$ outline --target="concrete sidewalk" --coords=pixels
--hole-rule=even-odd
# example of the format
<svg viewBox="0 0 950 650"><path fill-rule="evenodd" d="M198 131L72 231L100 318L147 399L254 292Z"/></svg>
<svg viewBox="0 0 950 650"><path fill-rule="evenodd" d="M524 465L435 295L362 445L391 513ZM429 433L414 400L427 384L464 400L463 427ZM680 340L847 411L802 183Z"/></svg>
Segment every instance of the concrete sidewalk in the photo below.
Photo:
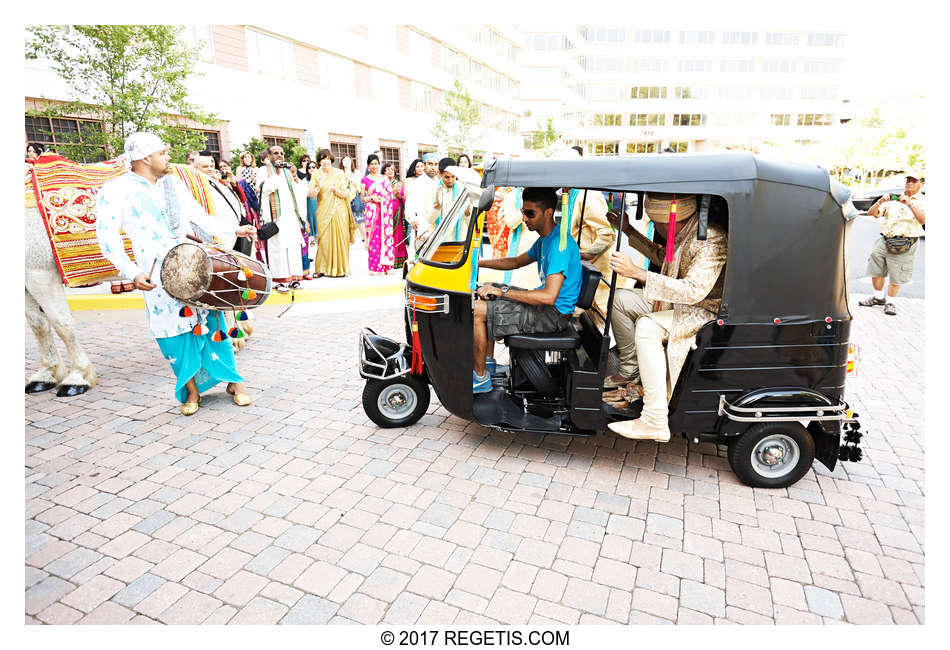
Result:
<svg viewBox="0 0 950 650"><path fill-rule="evenodd" d="M25 454L26 616L27 623L390 623L394 624L561 623L923 623L924 613L923 301L905 300L897 317L854 305L853 341L862 345L862 364L846 395L864 423L866 460L827 471L819 465L793 488L757 490L738 484L720 448L674 440L664 445L621 439L608 432L589 439L506 435L451 416L434 399L427 416L408 429L378 430L363 413L357 363L357 331L366 324L391 337L403 336L401 301L394 297L298 305L278 319L279 308L258 309L255 334L237 360L255 403L246 409L233 406L221 386L209 392L195 417L181 417L172 396L173 376L146 329L142 312L82 312L77 327L101 380L87 395L65 400L48 393L26 398ZM37 367L37 347L27 334L26 373Z"/></svg>

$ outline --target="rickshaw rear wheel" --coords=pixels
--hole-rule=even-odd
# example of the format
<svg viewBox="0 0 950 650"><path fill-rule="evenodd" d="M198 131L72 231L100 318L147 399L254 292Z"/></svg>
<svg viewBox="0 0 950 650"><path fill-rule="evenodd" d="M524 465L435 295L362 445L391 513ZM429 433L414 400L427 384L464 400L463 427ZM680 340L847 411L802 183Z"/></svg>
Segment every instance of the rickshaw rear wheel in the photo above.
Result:
<svg viewBox="0 0 950 650"><path fill-rule="evenodd" d="M797 422L767 422L753 425L738 438L729 444L728 459L731 467L738 478L746 485L763 488L784 488L792 485L802 478L811 468L815 455L814 441L806 428Z"/></svg>
<svg viewBox="0 0 950 650"><path fill-rule="evenodd" d="M428 384L424 381L411 375L405 375L382 380L367 380L362 395L362 402L365 414L375 423L382 428L395 428L408 426L415 423L425 414L430 402L430 392Z"/></svg>

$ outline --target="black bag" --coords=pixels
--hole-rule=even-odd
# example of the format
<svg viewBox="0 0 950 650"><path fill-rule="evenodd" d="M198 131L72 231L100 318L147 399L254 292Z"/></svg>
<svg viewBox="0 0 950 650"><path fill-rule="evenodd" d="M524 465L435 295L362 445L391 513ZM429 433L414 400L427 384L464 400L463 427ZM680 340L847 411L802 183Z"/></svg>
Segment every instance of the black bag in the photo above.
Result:
<svg viewBox="0 0 950 650"><path fill-rule="evenodd" d="M258 230L258 239L262 241L268 240L280 231L276 222L271 221L266 223L260 228Z"/></svg>
<svg viewBox="0 0 950 650"><path fill-rule="evenodd" d="M885 237L885 245L888 253L895 254L901 254L907 252L911 247L917 241L917 237L906 237L902 236L894 237Z"/></svg>

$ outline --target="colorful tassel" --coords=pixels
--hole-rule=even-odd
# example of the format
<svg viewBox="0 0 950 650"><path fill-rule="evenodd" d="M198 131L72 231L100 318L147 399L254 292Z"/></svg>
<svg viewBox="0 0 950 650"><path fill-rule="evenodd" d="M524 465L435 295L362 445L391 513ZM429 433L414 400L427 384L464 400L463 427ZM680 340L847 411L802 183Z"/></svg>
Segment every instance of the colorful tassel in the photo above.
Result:
<svg viewBox="0 0 950 650"><path fill-rule="evenodd" d="M665 260L666 263L672 263L673 259L675 244L677 209L677 202L674 194L674 197L670 205L670 210L669 219L667 240Z"/></svg>
<svg viewBox="0 0 950 650"><path fill-rule="evenodd" d="M186 318L194 316L193 310L187 306L183 306L179 312L180 317Z"/></svg>
<svg viewBox="0 0 950 650"><path fill-rule="evenodd" d="M197 336L205 336L208 332L208 328L200 323L199 323L193 328L192 333Z"/></svg>
<svg viewBox="0 0 950 650"><path fill-rule="evenodd" d="M247 299L250 300L254 300L257 296L256 292L252 290L247 290L248 295Z"/></svg>
<svg viewBox="0 0 950 650"><path fill-rule="evenodd" d="M211 339L215 342L219 342L224 340L227 338L227 334L220 330L216 330L212 335Z"/></svg>
<svg viewBox="0 0 950 650"><path fill-rule="evenodd" d="M249 299L250 291L249 289L244 289L241 294L242 299L247 300Z"/></svg>
<svg viewBox="0 0 950 650"><path fill-rule="evenodd" d="M245 311L241 311L236 313L236 319L239 321L245 321L249 320L249 317L247 312Z"/></svg>
<svg viewBox="0 0 950 650"><path fill-rule="evenodd" d="M245 281L247 278L246 274L242 271L244 270L239 270L235 278L239 281Z"/></svg>
<svg viewBox="0 0 950 650"><path fill-rule="evenodd" d="M569 192L562 190L561 199L561 220L559 226L559 251L565 250L568 231L569 209L568 211Z"/></svg>
<svg viewBox="0 0 950 650"><path fill-rule="evenodd" d="M244 331L237 327L235 327L228 331L228 336L233 339L240 339L245 337Z"/></svg>
<svg viewBox="0 0 950 650"><path fill-rule="evenodd" d="M242 272L246 277L250 277L255 276L253 272L250 268L246 267L242 267Z"/></svg>

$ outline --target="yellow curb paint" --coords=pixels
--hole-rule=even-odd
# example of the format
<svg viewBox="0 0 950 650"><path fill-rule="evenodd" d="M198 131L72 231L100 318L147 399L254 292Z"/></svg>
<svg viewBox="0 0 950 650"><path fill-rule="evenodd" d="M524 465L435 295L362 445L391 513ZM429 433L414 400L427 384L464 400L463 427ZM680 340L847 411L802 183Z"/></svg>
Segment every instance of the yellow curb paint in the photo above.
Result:
<svg viewBox="0 0 950 650"><path fill-rule="evenodd" d="M344 299L365 298L398 295L403 293L403 284L395 285L375 286L339 287L320 289L299 289L294 292L294 302L317 302ZM89 294L68 296L68 302L71 310L76 311L144 309L144 297L140 292L124 294ZM272 290L264 304L269 306L291 304L291 293L282 294Z"/></svg>

